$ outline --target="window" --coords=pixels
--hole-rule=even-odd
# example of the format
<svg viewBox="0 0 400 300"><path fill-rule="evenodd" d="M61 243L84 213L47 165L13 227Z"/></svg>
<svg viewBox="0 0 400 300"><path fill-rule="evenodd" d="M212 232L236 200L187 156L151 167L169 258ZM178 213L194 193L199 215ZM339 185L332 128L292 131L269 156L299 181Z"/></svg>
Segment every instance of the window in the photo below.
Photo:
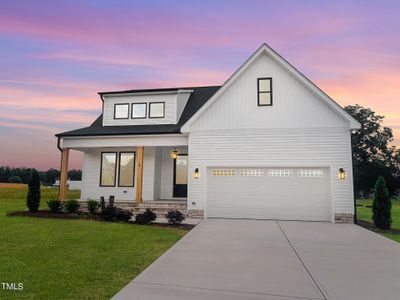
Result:
<svg viewBox="0 0 400 300"><path fill-rule="evenodd" d="M135 160L135 152L120 152L119 155L119 175L118 186L121 187L133 187L134 185Z"/></svg>
<svg viewBox="0 0 400 300"><path fill-rule="evenodd" d="M116 169L117 153L115 152L103 152L101 155L101 165L100 182L100 186L105 187L110 186L108 187L112 187L115 186L116 178Z"/></svg>
<svg viewBox="0 0 400 300"><path fill-rule="evenodd" d="M235 170L231 169L213 169L213 176L234 176L235 174Z"/></svg>
<svg viewBox="0 0 400 300"><path fill-rule="evenodd" d="M129 117L129 104L127 103L123 103L125 104L115 104L114 107L114 119L128 119Z"/></svg>
<svg viewBox="0 0 400 300"><path fill-rule="evenodd" d="M133 103L132 105L131 114L131 118L134 119L141 119L146 118L147 112L147 103Z"/></svg>
<svg viewBox="0 0 400 300"><path fill-rule="evenodd" d="M272 78L268 77L270 78L259 78L257 79L258 99L258 106L272 106Z"/></svg>
<svg viewBox="0 0 400 300"><path fill-rule="evenodd" d="M299 177L322 177L323 175L323 170L316 170L310 169L308 170L298 170L297 174L298 174Z"/></svg>
<svg viewBox="0 0 400 300"><path fill-rule="evenodd" d="M243 176L264 176L264 172L263 170L251 169L244 169L240 171L240 175Z"/></svg>
<svg viewBox="0 0 400 300"><path fill-rule="evenodd" d="M151 102L153 103L149 103L149 118L164 118L165 108L165 103L163 102Z"/></svg>
<svg viewBox="0 0 400 300"><path fill-rule="evenodd" d="M272 169L268 171L268 176L275 177L289 177L293 175L293 170L281 169Z"/></svg>

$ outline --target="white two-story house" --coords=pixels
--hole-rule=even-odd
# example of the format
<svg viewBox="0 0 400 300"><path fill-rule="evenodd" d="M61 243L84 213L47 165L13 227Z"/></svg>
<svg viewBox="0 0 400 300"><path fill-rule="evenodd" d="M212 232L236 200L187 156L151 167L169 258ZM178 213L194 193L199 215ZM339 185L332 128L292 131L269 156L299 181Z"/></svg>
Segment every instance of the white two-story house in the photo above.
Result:
<svg viewBox="0 0 400 300"><path fill-rule="evenodd" d="M240 218L352 222L354 211L352 160L351 149L351 132L361 126L334 101L272 49L264 44L221 86L170 88L101 92L102 114L88 127L57 134L59 147L62 152L62 172L59 198L65 199L65 183L69 149L83 152L84 156L81 200L113 196L116 203L127 204L168 201L185 202L188 214L209 218Z"/></svg>

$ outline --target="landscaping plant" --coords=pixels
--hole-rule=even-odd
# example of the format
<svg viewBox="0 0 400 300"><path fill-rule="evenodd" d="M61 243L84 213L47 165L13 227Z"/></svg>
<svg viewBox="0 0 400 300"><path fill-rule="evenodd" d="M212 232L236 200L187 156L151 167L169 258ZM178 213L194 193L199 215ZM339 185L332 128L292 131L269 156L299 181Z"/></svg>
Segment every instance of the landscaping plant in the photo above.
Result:
<svg viewBox="0 0 400 300"><path fill-rule="evenodd" d="M156 220L157 217L155 213L149 209L145 209L147 210L143 213L136 215L135 219L135 223L142 225L149 224Z"/></svg>
<svg viewBox="0 0 400 300"><path fill-rule="evenodd" d="M372 218L375 226L381 229L390 229L392 220L391 219L391 208L392 204L389 195L384 177L380 176L377 181L375 185L375 189L374 198L372 206L372 214L373 212Z"/></svg>
<svg viewBox="0 0 400 300"><path fill-rule="evenodd" d="M33 169L31 172L29 180L28 185L27 204L28 208L30 212L37 212L39 208L40 204L40 199L41 195L40 188L40 178L39 174L37 170Z"/></svg>
<svg viewBox="0 0 400 300"><path fill-rule="evenodd" d="M102 220L112 222L128 222L132 216L133 214L130 210L126 210L121 208L116 207L114 204L114 196L110 196L109 200L109 204L105 206L105 207L101 209L100 216Z"/></svg>
<svg viewBox="0 0 400 300"><path fill-rule="evenodd" d="M172 211L168 211L168 214L167 212L166 217L169 223L174 224L178 224L183 223L181 222L185 220L185 217L183 213L178 210L170 210Z"/></svg>
<svg viewBox="0 0 400 300"><path fill-rule="evenodd" d="M100 205L98 201L91 199L90 198L87 202L88 211L93 215L96 214L97 211Z"/></svg>
<svg viewBox="0 0 400 300"><path fill-rule="evenodd" d="M50 200L48 201L47 202L48 207L52 213L58 213L62 211L63 205L61 201L59 200Z"/></svg>
<svg viewBox="0 0 400 300"><path fill-rule="evenodd" d="M67 213L77 213L79 210L80 205L79 201L74 199L69 199L71 200L67 200L64 204L64 208Z"/></svg>

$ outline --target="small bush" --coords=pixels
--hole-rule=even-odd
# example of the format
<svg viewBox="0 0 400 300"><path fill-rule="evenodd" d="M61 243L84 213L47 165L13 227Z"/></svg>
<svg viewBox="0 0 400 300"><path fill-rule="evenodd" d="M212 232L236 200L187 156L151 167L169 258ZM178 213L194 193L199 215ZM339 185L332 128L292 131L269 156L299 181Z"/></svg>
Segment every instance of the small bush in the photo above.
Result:
<svg viewBox="0 0 400 300"><path fill-rule="evenodd" d="M106 206L104 196L101 196L100 199L100 207L102 211Z"/></svg>
<svg viewBox="0 0 400 300"><path fill-rule="evenodd" d="M28 185L27 204L28 208L30 212L34 212L38 211L40 204L41 193L40 188L40 176L37 170L33 169L30 175Z"/></svg>
<svg viewBox="0 0 400 300"><path fill-rule="evenodd" d="M67 213L77 213L79 209L80 205L79 201L74 199L69 199L71 200L67 200L64 205L64 208Z"/></svg>
<svg viewBox="0 0 400 300"><path fill-rule="evenodd" d="M63 205L61 201L59 200L50 200L48 201L47 202L48 208L49 208L51 212L56 213L61 212L63 207Z"/></svg>
<svg viewBox="0 0 400 300"><path fill-rule="evenodd" d="M157 217L155 213L149 209L145 209L147 210L143 213L136 215L135 219L135 223L143 225L145 224L149 224L154 221L155 221Z"/></svg>
<svg viewBox="0 0 400 300"><path fill-rule="evenodd" d="M97 211L100 205L98 201L91 199L90 198L87 202L88 211L93 215L96 214Z"/></svg>
<svg viewBox="0 0 400 300"><path fill-rule="evenodd" d="M120 208L117 208L116 211L116 220L119 222L125 222L123 223L129 222L133 215L132 211Z"/></svg>
<svg viewBox="0 0 400 300"><path fill-rule="evenodd" d="M373 216L372 216L375 226L381 229L390 229L392 220L391 219L391 208L392 204L389 195L384 177L380 176L377 181L375 185L375 192L372 207Z"/></svg>
<svg viewBox="0 0 400 300"><path fill-rule="evenodd" d="M167 218L169 223L174 224L178 224L183 223L181 222L185 220L185 217L183 213L178 210L170 210L172 211L168 211L167 215L166 213L166 218Z"/></svg>

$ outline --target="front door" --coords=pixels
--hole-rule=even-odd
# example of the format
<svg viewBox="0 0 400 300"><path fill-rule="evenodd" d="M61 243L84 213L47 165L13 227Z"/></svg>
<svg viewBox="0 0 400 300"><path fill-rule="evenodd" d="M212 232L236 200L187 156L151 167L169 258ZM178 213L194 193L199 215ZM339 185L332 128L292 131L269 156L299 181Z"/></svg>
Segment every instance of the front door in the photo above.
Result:
<svg viewBox="0 0 400 300"><path fill-rule="evenodd" d="M187 197L187 192L188 170L188 158L187 154L179 154L177 158L175 159L174 160L174 168L173 193L173 197Z"/></svg>

